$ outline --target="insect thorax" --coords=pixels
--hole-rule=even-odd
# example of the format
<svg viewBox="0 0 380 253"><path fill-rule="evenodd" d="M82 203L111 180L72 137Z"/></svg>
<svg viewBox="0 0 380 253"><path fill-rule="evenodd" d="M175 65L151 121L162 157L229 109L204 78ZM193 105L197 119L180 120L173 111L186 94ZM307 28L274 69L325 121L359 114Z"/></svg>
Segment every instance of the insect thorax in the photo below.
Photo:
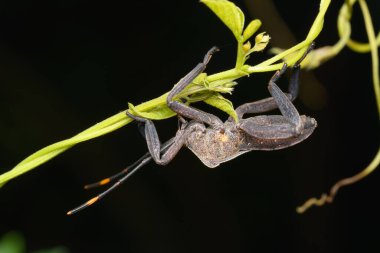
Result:
<svg viewBox="0 0 380 253"><path fill-rule="evenodd" d="M187 139L187 146L207 167L213 168L217 166L221 163L230 160L239 155L239 149L242 139L241 132L236 129L236 127L228 127L228 126L223 129L219 130L209 128L205 128L197 130L192 132Z"/></svg>

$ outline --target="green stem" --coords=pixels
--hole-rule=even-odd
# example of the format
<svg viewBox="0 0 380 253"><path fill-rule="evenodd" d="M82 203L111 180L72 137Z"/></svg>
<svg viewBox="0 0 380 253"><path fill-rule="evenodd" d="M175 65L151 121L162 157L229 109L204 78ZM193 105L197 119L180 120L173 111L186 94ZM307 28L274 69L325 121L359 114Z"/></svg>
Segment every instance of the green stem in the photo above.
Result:
<svg viewBox="0 0 380 253"><path fill-rule="evenodd" d="M373 86L375 94L379 117L380 115L380 88L379 71L379 67L378 50L376 38L374 30L370 13L367 5L365 1L363 0L359 0L359 3L362 10L369 42L371 48L372 68Z"/></svg>
<svg viewBox="0 0 380 253"><path fill-rule="evenodd" d="M221 80L235 80L239 78L247 75L248 74L238 69L234 68L235 69L232 69L207 76L206 81L212 83L210 82Z"/></svg>
<svg viewBox="0 0 380 253"><path fill-rule="evenodd" d="M303 213L308 209L313 206L321 206L327 203L332 203L339 189L342 187L353 184L361 180L366 177L370 174L377 169L380 163L380 149L379 147L375 156L367 167L355 175L347 178L342 179L335 183L328 194L324 194L319 198L311 198L308 200L301 206L297 208L297 213ZM373 84L378 110L378 114L380 117L380 84L379 67L378 52L377 43L370 13L367 5L365 0L358 0L364 18L365 26L371 50L372 64L372 70ZM352 0L350 1L346 1L346 3L350 8L356 1ZM350 15L347 18L351 16L351 9L345 14ZM343 10L349 10L347 9L342 9Z"/></svg>
<svg viewBox="0 0 380 253"><path fill-rule="evenodd" d="M125 115L125 110L100 122L76 135L73 137L50 145L36 152L29 156L18 164L11 170L1 175L0 176L0 187L9 180L27 172L32 169L46 162L79 143L101 136L114 131L133 121ZM164 95L136 106L137 109L143 111L147 111L162 105L166 103L167 92Z"/></svg>
<svg viewBox="0 0 380 253"><path fill-rule="evenodd" d="M237 69L241 69L242 65L243 66L245 59L245 54L243 48L243 43L240 41L238 41L237 50L237 58L235 68Z"/></svg>
<svg viewBox="0 0 380 253"><path fill-rule="evenodd" d="M36 152L28 157L22 161L11 170L1 175L0 176L0 187L9 180L27 172L28 171L48 161L63 152L77 144L100 136L116 130L124 126L133 120L126 117L125 113L121 112L99 123L88 129L69 139L55 143L44 148Z"/></svg>

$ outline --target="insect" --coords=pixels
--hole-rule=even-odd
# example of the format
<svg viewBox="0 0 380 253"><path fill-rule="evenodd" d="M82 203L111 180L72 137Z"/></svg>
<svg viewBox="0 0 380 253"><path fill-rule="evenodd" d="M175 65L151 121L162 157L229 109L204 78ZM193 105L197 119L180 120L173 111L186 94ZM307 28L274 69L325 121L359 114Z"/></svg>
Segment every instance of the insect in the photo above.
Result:
<svg viewBox="0 0 380 253"><path fill-rule="evenodd" d="M172 160L183 146L187 147L208 167L213 168L240 155L253 150L277 150L292 146L308 138L317 126L316 120L310 117L299 114L292 102L298 95L300 63L313 48L315 44L311 44L304 55L294 64L289 84L289 93L284 94L275 82L288 70L285 62L281 69L275 72L268 84L268 89L271 97L239 106L236 111L239 120L237 124L231 117L224 122L214 115L189 106L173 98L189 85L198 75L204 71L213 54L218 51L218 47L211 48L200 63L174 86L167 96L167 104L170 109L177 113L182 123L175 136L162 145L153 122L148 119L133 115L127 111L127 115L139 122L146 140L149 152L133 164L119 173L94 184L88 185L84 188L90 188L106 184L116 179L120 178L115 184L102 193L67 213L73 214L94 203L117 187L140 168L153 159L158 165L166 165ZM265 115L243 118L244 114L253 114L267 112L278 108L282 115ZM187 122L184 117L191 120Z"/></svg>

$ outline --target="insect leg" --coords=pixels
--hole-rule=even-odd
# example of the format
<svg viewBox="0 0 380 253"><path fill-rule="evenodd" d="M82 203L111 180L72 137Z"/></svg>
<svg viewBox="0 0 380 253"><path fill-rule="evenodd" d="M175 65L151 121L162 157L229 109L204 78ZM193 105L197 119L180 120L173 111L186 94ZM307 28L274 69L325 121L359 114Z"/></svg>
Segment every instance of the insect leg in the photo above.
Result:
<svg viewBox="0 0 380 253"><path fill-rule="evenodd" d="M300 132L303 124L300 116L297 110L288 96L283 93L279 87L275 83L281 76L285 72L286 66L285 62L282 69L276 72L269 82L268 89L277 104L279 109L284 117L295 126L295 132L298 133ZM314 48L314 43L312 43L301 58L295 63L292 76L293 76L290 81L289 88L292 99L293 99L297 96L299 83L298 81L300 64L304 59L309 52Z"/></svg>
<svg viewBox="0 0 380 253"><path fill-rule="evenodd" d="M292 103L288 96L286 96L276 84L275 81L277 81L281 75L285 72L286 68L286 64L285 63L281 70L276 71L276 72L270 80L268 85L268 89L270 93L275 101L279 109L284 117L295 126L296 133L298 133L302 127L302 123L301 118L297 110L293 104Z"/></svg>
<svg viewBox="0 0 380 253"><path fill-rule="evenodd" d="M245 114L261 113L270 111L278 108L277 104L273 97L269 97L269 98L262 99L258 101L243 104L236 108L235 110L237 114L239 119L242 119ZM233 121L232 117L229 117L229 121ZM290 100L290 95L285 93L285 95L289 97Z"/></svg>
<svg viewBox="0 0 380 253"><path fill-rule="evenodd" d="M185 132L188 130L184 129L179 129L176 135L173 139L172 145L161 155L161 146L157 131L152 120L133 115L128 112L126 112L127 115L135 120L144 124L144 132L149 152L156 163L160 165L165 165L171 161L182 147L186 140Z"/></svg>
<svg viewBox="0 0 380 253"><path fill-rule="evenodd" d="M241 105L235 109L239 119L242 119L245 113L246 114L257 113L261 113L273 110L278 108L277 102L275 101L273 97L268 97L270 98L267 98L252 102ZM274 75L271 80L273 82L277 81L281 75L285 72L287 68L287 64L284 64L281 70L276 72ZM288 93L284 95L289 97L289 100L291 97ZM230 116L229 121L233 120Z"/></svg>
<svg viewBox="0 0 380 253"><path fill-rule="evenodd" d="M212 47L207 53L204 58L203 62L197 64L195 68L191 71L177 83L169 93L167 97L167 105L174 111L179 115L192 119L198 122L205 123L215 128L221 127L223 123L218 117L214 115L189 106L181 102L174 100L174 97L178 94L184 89L200 74L205 70L206 66L211 58L212 54L219 50L217 47Z"/></svg>
<svg viewBox="0 0 380 253"><path fill-rule="evenodd" d="M253 113L261 113L273 110L278 108L277 102L271 97L257 101L244 104L236 108L236 112L239 118L239 119L243 118L244 114ZM293 65L292 69L292 73L289 82L288 93L283 93L288 97L291 102L298 96L299 84L299 79L300 65L309 52L314 49L315 46L314 41L309 47L301 58ZM270 81L276 82L285 71L287 67L284 63L282 70L277 71ZM228 120L232 121L232 117Z"/></svg>
<svg viewBox="0 0 380 253"><path fill-rule="evenodd" d="M291 100L293 101L298 95L299 87L299 79L300 65L301 63L305 58L315 47L315 43L313 41L303 55L292 67L292 72L290 78L289 84L288 91L291 96Z"/></svg>

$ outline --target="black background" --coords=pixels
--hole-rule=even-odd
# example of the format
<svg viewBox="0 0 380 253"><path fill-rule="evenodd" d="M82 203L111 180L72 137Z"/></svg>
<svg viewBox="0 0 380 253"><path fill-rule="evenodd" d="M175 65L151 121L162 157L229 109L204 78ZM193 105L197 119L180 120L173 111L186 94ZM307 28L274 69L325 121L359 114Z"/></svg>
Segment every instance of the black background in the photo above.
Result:
<svg viewBox="0 0 380 253"><path fill-rule="evenodd" d="M345 48L340 55L313 72L327 96L319 96L308 89L308 83L302 83L301 99L295 102L299 111L317 119L319 126L309 139L292 148L273 152L251 152L210 171L186 148L166 167L150 164L101 202L74 216L65 216L66 211L89 199L101 190L83 191L82 186L117 172L146 152L146 145L133 124L105 136L80 144L38 168L12 181L0 190L0 235L15 229L25 236L29 251L63 245L73 252L337 252L379 252L379 214L378 199L380 176L378 171L358 184L342 189L333 205L312 209L304 215L297 215L294 208L310 197L318 196L339 179L353 175L365 167L376 153L379 140L379 126L372 86L370 54L359 55ZM167 91L199 61L211 46L218 45L223 49L212 60L206 72L213 73L234 67L235 43L229 30L202 4L196 1L109 1L98 3L91 1L14 1L0 1L0 173L9 170L28 155L52 143L65 139L126 108L129 101L135 104L157 97ZM318 10L319 1L275 1L277 8L298 41L303 41ZM269 96L265 86L272 73L264 73L241 79L231 99L235 105ZM318 46L333 44L338 38L336 30L336 16L343 1L333 1L326 18L324 30L316 42ZM178 121L174 118L157 123L162 141L174 135ZM354 38L366 41L360 10L357 5L353 28ZM377 31L380 6L376 3L369 3ZM284 42L263 24L262 31L267 31L276 43L272 46L284 46ZM251 65L267 57L266 53L251 57ZM244 2L236 1L246 14L247 19L252 19ZM285 90L287 78L279 83ZM307 95L316 100L308 104ZM201 105L204 110L214 110Z"/></svg>

